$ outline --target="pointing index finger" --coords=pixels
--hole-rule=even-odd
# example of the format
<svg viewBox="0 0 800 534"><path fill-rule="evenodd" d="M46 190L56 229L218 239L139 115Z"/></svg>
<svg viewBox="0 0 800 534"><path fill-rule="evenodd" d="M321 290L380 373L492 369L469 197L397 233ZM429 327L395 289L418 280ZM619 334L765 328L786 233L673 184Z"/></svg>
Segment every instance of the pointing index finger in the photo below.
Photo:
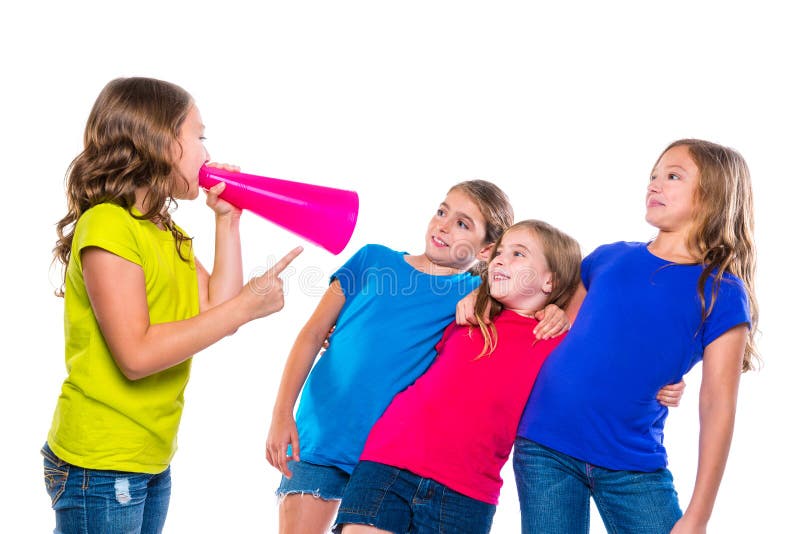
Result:
<svg viewBox="0 0 800 534"><path fill-rule="evenodd" d="M303 246L298 246L291 251L277 262L273 267L268 270L268 274L277 275L281 273L303 250Z"/></svg>

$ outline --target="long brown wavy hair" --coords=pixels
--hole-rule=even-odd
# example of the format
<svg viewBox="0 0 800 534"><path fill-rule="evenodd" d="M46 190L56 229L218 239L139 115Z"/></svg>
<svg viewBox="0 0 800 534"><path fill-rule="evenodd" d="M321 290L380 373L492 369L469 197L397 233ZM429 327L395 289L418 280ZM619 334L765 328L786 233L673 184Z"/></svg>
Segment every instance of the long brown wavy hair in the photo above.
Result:
<svg viewBox="0 0 800 534"><path fill-rule="evenodd" d="M671 148L685 145L699 170L699 182L695 194L695 210L687 245L689 249L699 254L703 269L697 285L697 291L702 305L702 320L707 319L712 312L723 278L723 273L727 271L742 280L749 300L751 323L746 344L742 372L756 368L760 362L754 339L757 331L759 312L754 286L756 266L756 249L754 239L754 214L750 172L744 159L736 150L707 141L696 139L681 139L670 144L659 157L657 161ZM706 302L704 290L708 278L713 278L710 302Z"/></svg>
<svg viewBox="0 0 800 534"><path fill-rule="evenodd" d="M54 260L62 263L65 275L70 258L75 225L81 215L93 206L103 203L114 203L124 208L135 218L152 221L168 229L174 236L178 253L186 261L181 244L192 241L172 221L168 208L175 205L173 194L176 178L179 174L174 168L174 149L179 140L181 127L194 103L189 93L175 84L155 79L135 77L114 79L107 84L97 98L90 113L85 127L83 151L71 162L66 174L67 213L56 225L58 237L54 250ZM140 215L133 214L136 189L146 187L145 212ZM56 294L63 297L64 277Z"/></svg>
<svg viewBox="0 0 800 534"><path fill-rule="evenodd" d="M549 224L542 221L530 219L518 222L507 229L502 235L513 229L523 228L529 231L541 244L548 268L552 274L552 289L545 304L554 304L564 310L580 282L581 253L579 243L572 237ZM479 287L474 308L477 321L484 339L484 347L478 358L493 353L497 343L497 332L493 321L488 324L484 321L483 315L488 306L489 317L491 321L502 311L503 305L490 295L487 271L481 273L482 281ZM491 255L491 260L497 256L497 251L502 242L502 236L494 246Z"/></svg>

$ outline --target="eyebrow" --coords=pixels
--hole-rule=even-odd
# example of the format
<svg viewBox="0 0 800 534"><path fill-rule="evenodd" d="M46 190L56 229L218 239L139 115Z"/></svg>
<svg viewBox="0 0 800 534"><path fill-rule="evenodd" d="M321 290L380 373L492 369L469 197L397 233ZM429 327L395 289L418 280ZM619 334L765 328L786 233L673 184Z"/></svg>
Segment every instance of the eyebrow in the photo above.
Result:
<svg viewBox="0 0 800 534"><path fill-rule="evenodd" d="M529 252L532 250L530 249L521 243L512 243L508 245L508 246L512 248L520 248L524 250L525 252Z"/></svg>
<svg viewBox="0 0 800 534"><path fill-rule="evenodd" d="M530 253L531 251L528 247L520 243L512 243L506 244L501 242L501 247L513 248L522 249Z"/></svg>
<svg viewBox="0 0 800 534"><path fill-rule="evenodd" d="M667 166L666 165L665 169L672 169L676 168L684 172L684 173L688 173L687 169L679 165L675 164Z"/></svg>
<svg viewBox="0 0 800 534"><path fill-rule="evenodd" d="M475 223L473 219L468 215L466 213L457 211L456 214L459 218L463 218L467 220L473 225L475 225ZM442 202L439 207L443 206L448 209L450 209L450 207L446 202Z"/></svg>

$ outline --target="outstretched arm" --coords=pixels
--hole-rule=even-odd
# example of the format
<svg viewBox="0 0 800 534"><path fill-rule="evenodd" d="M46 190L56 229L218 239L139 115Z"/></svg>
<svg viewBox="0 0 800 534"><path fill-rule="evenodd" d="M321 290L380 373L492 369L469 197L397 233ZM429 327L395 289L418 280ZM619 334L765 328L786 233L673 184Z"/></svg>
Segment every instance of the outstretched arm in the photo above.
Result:
<svg viewBox="0 0 800 534"><path fill-rule="evenodd" d="M707 346L704 352L699 406L700 416L700 429L698 466L694 490L685 514L672 530L672 534L705 532L724 471L732 439L738 391L747 334L747 325L739 325L726 332Z"/></svg>
<svg viewBox="0 0 800 534"><path fill-rule="evenodd" d="M292 473L287 466L287 446L292 445L292 459L299 462L299 439L293 412L298 396L318 354L337 319L345 302L345 298L338 280L334 280L329 286L311 317L300 332L287 358L273 410L272 419L266 443L265 455L269 463L287 477L291 477Z"/></svg>
<svg viewBox="0 0 800 534"><path fill-rule="evenodd" d="M278 275L303 249L298 247L276 263L274 267L239 289L235 297L192 318L173 322L150 324L144 273L140 266L101 248L88 246L81 251L82 267L87 293L98 324L111 353L122 373L130 380L140 379L178 364L227 335L251 320L271 314L281 309L284 303L282 282Z"/></svg>

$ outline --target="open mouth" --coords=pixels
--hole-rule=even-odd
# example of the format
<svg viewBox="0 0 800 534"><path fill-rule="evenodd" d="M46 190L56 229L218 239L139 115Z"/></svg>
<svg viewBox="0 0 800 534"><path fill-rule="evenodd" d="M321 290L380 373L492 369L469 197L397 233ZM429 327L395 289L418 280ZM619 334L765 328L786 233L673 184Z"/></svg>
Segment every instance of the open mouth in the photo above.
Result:
<svg viewBox="0 0 800 534"><path fill-rule="evenodd" d="M436 236L432 236L431 240L433 244L437 247L442 248L449 247L449 244L448 244L437 237Z"/></svg>

